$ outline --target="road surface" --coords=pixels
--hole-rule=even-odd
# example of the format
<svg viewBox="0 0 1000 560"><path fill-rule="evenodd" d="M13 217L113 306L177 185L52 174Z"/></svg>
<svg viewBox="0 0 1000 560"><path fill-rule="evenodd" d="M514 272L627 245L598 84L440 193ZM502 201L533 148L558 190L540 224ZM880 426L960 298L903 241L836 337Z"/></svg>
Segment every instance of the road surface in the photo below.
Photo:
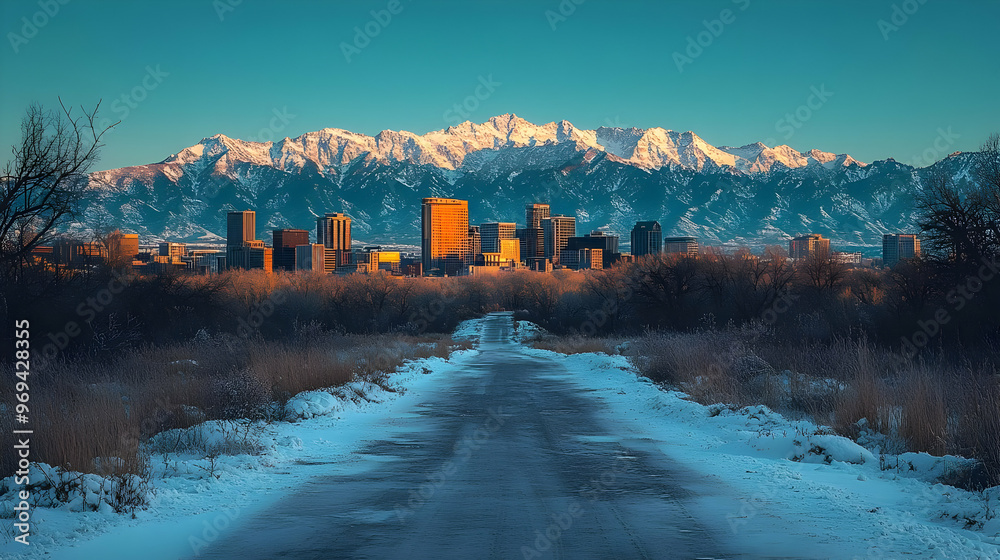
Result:
<svg viewBox="0 0 1000 560"><path fill-rule="evenodd" d="M598 414L602 403L570 383L547 376L563 367L555 360L525 355L511 339L511 316L495 313L485 325L479 353L436 397L386 429L383 439L371 442L362 453L376 459L365 472L317 478L268 510L230 531L199 557L214 559L515 559L530 558L599 559L622 558L730 558L740 556L722 549L718 518L702 523L692 513L691 500L714 491L695 473L687 471L642 441L609 431Z"/></svg>

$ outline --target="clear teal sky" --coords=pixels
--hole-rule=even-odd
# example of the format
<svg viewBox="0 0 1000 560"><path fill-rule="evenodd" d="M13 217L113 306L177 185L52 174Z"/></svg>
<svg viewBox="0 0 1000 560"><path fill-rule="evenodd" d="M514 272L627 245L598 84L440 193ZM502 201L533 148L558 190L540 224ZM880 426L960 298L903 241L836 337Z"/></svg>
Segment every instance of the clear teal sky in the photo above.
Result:
<svg viewBox="0 0 1000 560"><path fill-rule="evenodd" d="M893 157L906 160L976 148L989 133L1000 131L1000 50L996 38L1000 1L841 1L837 2L740 0L678 1L563 0L561 16L559 0L452 1L402 0L387 26L372 22L371 10L386 10L390 1L304 1L224 0L118 1L70 0L49 18L37 0L4 0L2 4L0 139L6 162L25 107L34 100L55 107L58 99L91 106L103 98L104 117L124 120L109 138L99 169L155 162L218 132L237 138L291 137L329 126L371 134L387 128L423 133L449 126L454 104L467 101L469 121L479 122L509 111L538 124L564 118L583 128L615 125L692 130L714 145L741 145L760 140L850 154L863 161ZM347 61L343 50L366 25L377 34ZM796 128L783 118L797 112L809 117ZM492 76L493 91L480 87L481 100L466 99ZM703 30L701 52L685 49ZM824 88L833 94L823 101L810 95ZM45 24L24 30L24 18ZM690 58L679 71L676 53ZM727 10L726 23L713 24Z"/></svg>

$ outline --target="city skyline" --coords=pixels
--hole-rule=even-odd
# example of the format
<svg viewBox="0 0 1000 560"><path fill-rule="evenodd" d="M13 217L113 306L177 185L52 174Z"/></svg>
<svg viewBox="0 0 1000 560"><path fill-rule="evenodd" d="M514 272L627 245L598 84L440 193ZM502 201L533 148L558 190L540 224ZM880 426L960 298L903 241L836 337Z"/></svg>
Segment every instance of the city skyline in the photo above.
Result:
<svg viewBox="0 0 1000 560"><path fill-rule="evenodd" d="M381 270L400 275L433 276L459 276L522 269L549 272L555 269L597 270L649 256L672 255L696 259L703 254L724 255L720 247L702 246L697 236L664 237L659 221L637 221L630 233L630 252L619 252L620 236L600 229L578 235L574 217L551 213L549 203L526 203L524 228L518 228L516 222L487 222L474 225L469 223L469 201L434 197L422 198L422 246L418 254L383 250L382 246L352 246L351 217L344 212L329 212L316 219L315 242L311 241L309 229L271 228L272 246L256 238L256 211L228 211L225 251L187 249L187 244L168 241L157 243L155 257L133 262L139 272L158 274L171 267L208 274L230 269L261 269L267 271L317 271L329 274L369 273ZM881 258L866 258L861 251L836 250L822 234L810 233L789 238L784 258L790 261L825 260L849 266L892 267L902 260L921 257L920 238L916 233L883 234ZM70 266L87 267L106 259L111 262L142 257L137 235L116 230L101 242L83 242L60 238L54 246L38 247L36 258ZM784 248L766 249L761 255L766 261L779 257ZM753 256L753 252L746 246L737 246L733 256Z"/></svg>

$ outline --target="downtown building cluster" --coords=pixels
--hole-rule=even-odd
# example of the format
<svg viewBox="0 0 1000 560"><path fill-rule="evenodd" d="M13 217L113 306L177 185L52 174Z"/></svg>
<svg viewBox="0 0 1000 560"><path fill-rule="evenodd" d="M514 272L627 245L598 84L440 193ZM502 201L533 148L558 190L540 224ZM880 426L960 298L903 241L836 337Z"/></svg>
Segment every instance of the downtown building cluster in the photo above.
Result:
<svg viewBox="0 0 1000 560"><path fill-rule="evenodd" d="M129 265L139 273L190 272L205 274L234 269L271 271L278 270L344 274L382 271L401 276L456 276L490 274L519 269L548 272L558 269L583 270L602 269L643 256L663 254L697 258L701 247L697 236L664 237L658 221L637 221L630 234L631 253L619 251L619 236L598 230L578 236L575 216L551 213L549 204L533 203L525 205L523 225L512 222L488 222L470 225L468 200L432 197L421 200L421 250L419 255L383 250L381 246L352 246L352 218L344 213L327 213L316 218L315 237L306 229L272 229L272 246L256 238L256 214L253 210L227 212L225 249L189 248L184 243L162 242L151 251L140 251L138 235L114 232L100 241L86 242L59 238L53 245L36 248L34 256L58 268L84 268L106 261ZM914 234L885 234L881 259L864 259L861 252L830 252L830 240L812 232L789 240L788 257L796 261L814 257L827 258L849 266L893 266L899 261L920 256L920 239Z"/></svg>
<svg viewBox="0 0 1000 560"><path fill-rule="evenodd" d="M619 252L619 237L599 230L577 235L576 217L551 213L550 204L536 203L526 204L523 225L512 222L489 222L473 225L469 223L468 201L448 198L426 198L422 200L421 263L424 274L430 276L448 276L490 274L522 268L545 272L560 268L573 270L602 269L639 256L664 252L664 241L660 225L656 222L638 222L632 232L632 253ZM697 238L678 238L693 242L693 254L697 254Z"/></svg>

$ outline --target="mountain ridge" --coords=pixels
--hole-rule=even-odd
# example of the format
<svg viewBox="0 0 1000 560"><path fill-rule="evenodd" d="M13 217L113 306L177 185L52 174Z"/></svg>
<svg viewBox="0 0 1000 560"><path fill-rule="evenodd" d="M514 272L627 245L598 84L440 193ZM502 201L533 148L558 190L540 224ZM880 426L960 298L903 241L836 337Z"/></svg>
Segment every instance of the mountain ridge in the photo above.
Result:
<svg viewBox="0 0 1000 560"><path fill-rule="evenodd" d="M246 141L218 134L205 138L158 163L189 163L192 157L202 157L199 146L224 144L228 149L250 156L262 165L268 158L276 168L288 162L295 164L304 158L323 165L341 165L366 154L383 163L400 162L434 165L443 169L460 170L471 153L483 150L575 143L579 151L594 149L609 153L625 162L644 168L656 169L673 164L701 170L709 159L716 165L751 173L766 172L776 163L792 168L818 164L867 165L846 154L835 154L816 149L800 152L786 145L770 147L758 142L739 147L714 147L691 131L679 132L659 127L643 128L602 127L592 130L579 129L567 120L537 125L510 113L490 118L479 125L469 121L420 135L407 131L384 130L372 136L337 128L326 128L273 142Z"/></svg>
<svg viewBox="0 0 1000 560"><path fill-rule="evenodd" d="M256 209L259 236L266 241L269 228L291 227L312 229L316 215L341 210L353 215L356 238L370 241L413 243L419 239L421 197L446 196L470 200L470 222L520 221L526 202L550 202L554 212L576 215L580 233L600 229L621 235L624 243L635 220L660 220L666 235L696 235L708 243L782 243L795 234L820 232L843 246L878 247L883 233L913 230L916 218L913 200L930 172L943 168L960 180L967 180L971 154L955 154L927 168L916 168L888 159L865 164L848 155L753 143L738 147L713 147L692 132L610 127L586 132L563 120L538 127L510 113L479 124L465 123L420 136L407 132L384 131L374 136L328 128L275 142L247 142L217 133L156 163L91 173L92 201L84 208L83 219L69 229L85 230L92 223L111 224L139 233L148 241L167 239L191 242L218 242L224 234L226 210Z"/></svg>

